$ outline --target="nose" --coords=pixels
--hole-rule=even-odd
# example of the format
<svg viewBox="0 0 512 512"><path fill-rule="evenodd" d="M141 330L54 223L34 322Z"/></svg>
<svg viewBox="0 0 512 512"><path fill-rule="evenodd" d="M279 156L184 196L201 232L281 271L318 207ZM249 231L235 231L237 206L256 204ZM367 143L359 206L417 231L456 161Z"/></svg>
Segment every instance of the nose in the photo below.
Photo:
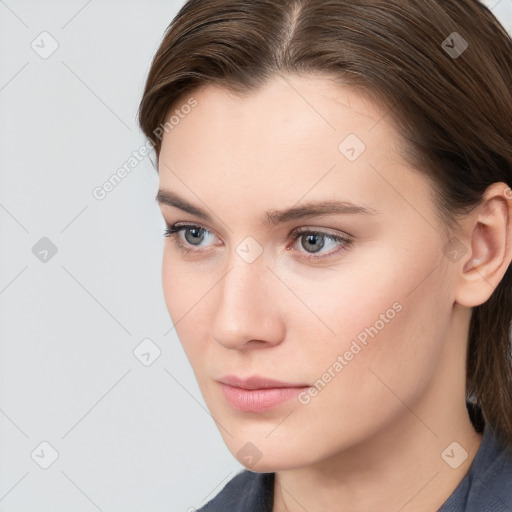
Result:
<svg viewBox="0 0 512 512"><path fill-rule="evenodd" d="M266 347L278 344L284 337L283 315L281 314L278 294L280 281L267 267L263 255L251 263L247 262L235 255L234 261L221 283L216 288L217 298L217 305L211 327L211 334L213 339L227 349L246 349L256 347Z"/></svg>

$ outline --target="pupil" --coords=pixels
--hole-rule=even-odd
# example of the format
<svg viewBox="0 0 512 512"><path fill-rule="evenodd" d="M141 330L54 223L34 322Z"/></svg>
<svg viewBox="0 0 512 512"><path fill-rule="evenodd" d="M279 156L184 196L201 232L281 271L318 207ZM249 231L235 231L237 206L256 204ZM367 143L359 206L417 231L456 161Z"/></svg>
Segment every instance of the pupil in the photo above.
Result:
<svg viewBox="0 0 512 512"><path fill-rule="evenodd" d="M312 245L315 245L315 240L319 238L321 239L321 237L319 235L315 234L310 234L306 236L309 246L304 248L306 249L311 248ZM312 252L317 252L324 246L324 242L322 240L322 242L318 248L317 247L315 251Z"/></svg>
<svg viewBox="0 0 512 512"><path fill-rule="evenodd" d="M194 244L193 240L198 241L199 239L199 244L201 240L199 235L200 235L203 230L201 229L203 228L198 229L194 228L187 228L189 229L185 230L185 237L187 241L188 242ZM192 236L194 237L192 241L188 239L187 235L192 232L196 233Z"/></svg>

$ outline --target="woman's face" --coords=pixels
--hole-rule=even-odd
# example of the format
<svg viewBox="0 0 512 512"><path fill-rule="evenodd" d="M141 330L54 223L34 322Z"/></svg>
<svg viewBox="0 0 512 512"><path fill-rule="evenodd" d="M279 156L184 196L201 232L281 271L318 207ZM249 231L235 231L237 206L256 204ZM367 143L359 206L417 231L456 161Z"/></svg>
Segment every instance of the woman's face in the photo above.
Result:
<svg viewBox="0 0 512 512"><path fill-rule="evenodd" d="M161 210L167 224L184 223L190 227L165 240L162 273L165 300L178 335L194 371L203 396L227 446L240 462L255 471L274 471L316 463L384 431L409 412L432 387L450 325L454 296L454 266L444 254L442 230L436 220L430 183L397 153L399 140L385 111L351 88L317 76L277 78L257 92L238 97L212 85L194 91L195 107L179 109L179 121L164 135L159 165L160 187L207 214L208 219L161 202ZM245 410L227 400L219 380L228 375L244 378L258 376L303 386L281 402L265 402L272 393L246 392ZM269 214L329 202L346 203L347 209L307 216ZM191 251L184 254L177 241ZM307 233L294 235L299 228Z"/></svg>

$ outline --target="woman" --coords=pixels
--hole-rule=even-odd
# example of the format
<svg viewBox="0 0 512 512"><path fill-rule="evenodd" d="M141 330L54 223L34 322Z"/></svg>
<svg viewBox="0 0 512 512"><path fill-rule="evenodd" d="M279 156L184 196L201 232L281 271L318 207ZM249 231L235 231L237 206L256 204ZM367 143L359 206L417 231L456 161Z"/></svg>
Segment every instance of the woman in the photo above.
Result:
<svg viewBox="0 0 512 512"><path fill-rule="evenodd" d="M511 281L512 237L512 40L490 11L476 0L189 0L170 25L152 63L139 111L140 126L156 151L160 184L157 199L167 226L162 272L165 301L206 403L230 451L244 467L201 511L314 512L512 510L512 370L510 332L512 309Z"/></svg>

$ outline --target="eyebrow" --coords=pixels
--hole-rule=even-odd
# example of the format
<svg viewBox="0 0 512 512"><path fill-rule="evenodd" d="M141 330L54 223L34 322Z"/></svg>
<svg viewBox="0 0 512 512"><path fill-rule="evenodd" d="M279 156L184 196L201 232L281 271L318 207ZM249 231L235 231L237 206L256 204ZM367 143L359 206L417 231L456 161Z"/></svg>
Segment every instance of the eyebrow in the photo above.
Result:
<svg viewBox="0 0 512 512"><path fill-rule="evenodd" d="M378 213L377 210L345 201L327 200L306 203L300 206L284 210L273 210L267 211L261 221L264 224L272 226L294 220L332 214L357 214L374 215ZM207 221L212 222L211 216L204 210L189 203L175 193L168 190L159 189L155 199L159 205L165 205L174 207L189 213Z"/></svg>

